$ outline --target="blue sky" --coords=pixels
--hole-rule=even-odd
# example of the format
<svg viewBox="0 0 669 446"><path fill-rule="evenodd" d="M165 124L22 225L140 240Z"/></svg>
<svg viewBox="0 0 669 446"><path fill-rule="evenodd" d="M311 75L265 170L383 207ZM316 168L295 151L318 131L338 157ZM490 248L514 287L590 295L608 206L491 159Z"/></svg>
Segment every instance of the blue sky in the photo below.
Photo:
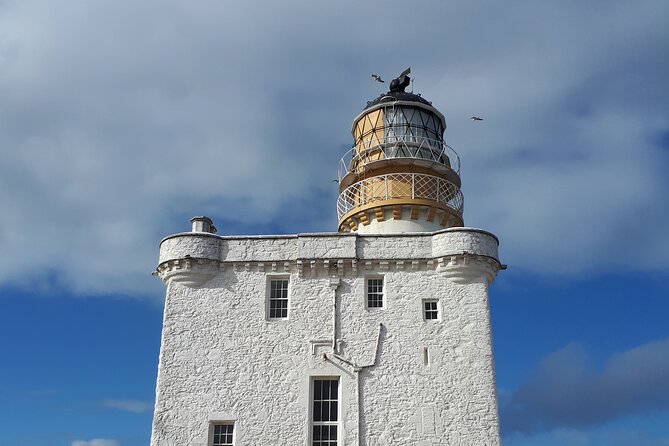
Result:
<svg viewBox="0 0 669 446"><path fill-rule="evenodd" d="M669 186L669 4L660 0L540 3L528 1L494 2L307 2L295 0L264 5L233 1L53 2L0 0L0 435L0 445L135 446L148 444L161 327L163 286L150 272L156 265L160 238L187 229L192 215L212 216L221 234L268 234L335 230L336 164L351 145L350 127L353 117L384 88L370 79L372 72L389 79L411 65L415 89L444 113L448 126L445 139L461 156L466 225L493 231L501 240L500 256L509 269L500 273L491 290L491 312L504 446L669 445L669 201L666 196Z"/></svg>

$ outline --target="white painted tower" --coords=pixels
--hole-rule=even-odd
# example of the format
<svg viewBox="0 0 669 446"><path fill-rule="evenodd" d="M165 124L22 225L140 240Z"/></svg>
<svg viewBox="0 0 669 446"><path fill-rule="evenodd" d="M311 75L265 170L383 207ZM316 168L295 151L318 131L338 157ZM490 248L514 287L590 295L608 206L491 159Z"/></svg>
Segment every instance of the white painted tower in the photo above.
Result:
<svg viewBox="0 0 669 446"><path fill-rule="evenodd" d="M151 445L156 446L271 446L499 445L498 421L487 290L500 267L497 237L485 231L463 227L458 156L443 142L444 116L418 95L404 92L409 77L405 74L391 83L391 90L369 104L353 123L354 147L340 165L339 232L273 236L218 236L210 218L194 217L191 231L170 236L161 241L157 273L167 288Z"/></svg>

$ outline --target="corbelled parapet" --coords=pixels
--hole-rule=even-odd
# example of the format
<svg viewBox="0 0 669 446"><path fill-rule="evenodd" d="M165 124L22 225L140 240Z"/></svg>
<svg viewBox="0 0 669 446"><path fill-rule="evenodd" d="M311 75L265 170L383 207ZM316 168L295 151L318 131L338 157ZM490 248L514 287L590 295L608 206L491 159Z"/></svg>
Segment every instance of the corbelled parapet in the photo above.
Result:
<svg viewBox="0 0 669 446"><path fill-rule="evenodd" d="M502 266L498 259L498 240L492 233L472 228L450 228L433 233L407 233L390 236L385 234L331 233L270 236L221 236L205 232L191 232L176 234L163 239L160 246L160 256L157 274L165 283L174 282L191 287L199 287L227 268L241 270L253 270L271 272L296 272L300 275L322 273L340 275L349 270L364 272L374 271L431 269L442 273L457 283L482 280L489 284Z"/></svg>

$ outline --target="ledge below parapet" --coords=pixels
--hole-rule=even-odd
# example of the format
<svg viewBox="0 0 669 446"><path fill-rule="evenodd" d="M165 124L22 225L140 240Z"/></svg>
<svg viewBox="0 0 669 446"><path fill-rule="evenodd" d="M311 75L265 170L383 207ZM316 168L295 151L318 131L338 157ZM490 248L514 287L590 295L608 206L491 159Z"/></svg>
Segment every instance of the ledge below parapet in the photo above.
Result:
<svg viewBox="0 0 669 446"><path fill-rule="evenodd" d="M484 282L489 286L502 266L498 260L489 257L469 254L464 252L463 254L440 258L438 270L444 273L448 279L457 284L466 284L478 282Z"/></svg>
<svg viewBox="0 0 669 446"><path fill-rule="evenodd" d="M167 261L160 264L156 271L157 276L167 285L172 282L178 283L184 286L192 288L200 287L217 275L219 271L219 262L215 260L186 257L186 258Z"/></svg>
<svg viewBox="0 0 669 446"><path fill-rule="evenodd" d="M277 271L313 274L320 270L339 275L349 268L353 270L436 269L445 273L447 277L455 283L466 283L484 280L489 284L502 267L498 259L498 241L494 235L482 230L470 228L451 228L435 232L390 234L368 234L330 233L272 236L220 236L208 233L182 233L165 238L161 243L161 251L157 274L166 284L170 281L199 288L221 271L229 267L239 270Z"/></svg>

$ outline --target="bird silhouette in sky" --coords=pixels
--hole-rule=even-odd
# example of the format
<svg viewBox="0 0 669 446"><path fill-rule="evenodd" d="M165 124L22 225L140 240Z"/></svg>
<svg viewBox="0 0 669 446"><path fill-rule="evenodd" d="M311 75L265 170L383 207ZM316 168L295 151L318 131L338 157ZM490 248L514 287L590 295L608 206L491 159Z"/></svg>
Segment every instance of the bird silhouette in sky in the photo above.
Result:
<svg viewBox="0 0 669 446"><path fill-rule="evenodd" d="M484 119L477 116L472 116L470 119L474 121L481 121Z"/></svg>
<svg viewBox="0 0 669 446"><path fill-rule="evenodd" d="M378 82L383 83L385 82L379 75L373 74L371 76L373 80L377 81Z"/></svg>

